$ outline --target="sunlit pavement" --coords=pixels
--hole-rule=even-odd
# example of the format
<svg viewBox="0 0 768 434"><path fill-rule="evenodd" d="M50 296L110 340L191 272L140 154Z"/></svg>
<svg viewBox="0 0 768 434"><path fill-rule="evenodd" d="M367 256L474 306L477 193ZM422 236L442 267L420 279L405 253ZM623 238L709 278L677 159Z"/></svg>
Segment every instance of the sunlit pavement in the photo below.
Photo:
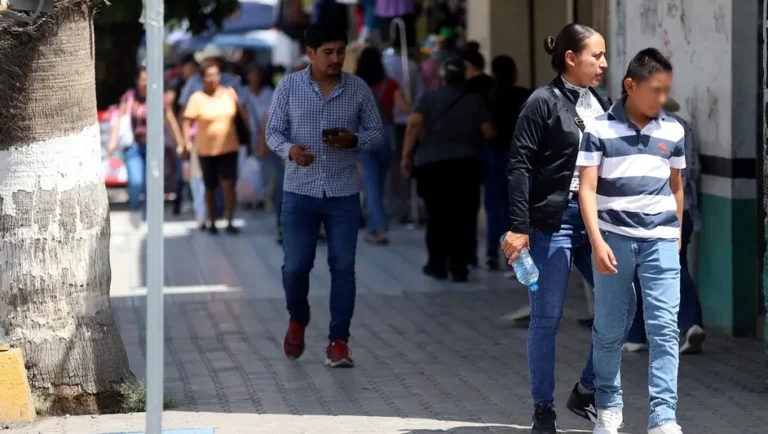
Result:
<svg viewBox="0 0 768 434"><path fill-rule="evenodd" d="M328 318L329 273L325 246L319 247L311 282L313 321L308 331L308 349L298 363L285 360L281 344L287 321L283 303L281 277L282 250L275 242L274 218L270 215L241 212L242 235L213 237L197 231L192 221L165 222L165 348L165 387L174 409L165 413L165 428L214 428L216 433L393 433L404 434L461 433L528 433L531 413L526 361L526 330L512 327L503 317L528 302L525 290L497 275L478 270L467 284L438 283L422 276L420 269L426 259L422 231L394 230L390 246L358 245L358 298L350 343L357 368L331 371L322 365ZM709 333L703 355L682 357L679 419L687 434L765 433L768 426L768 395L765 391L762 346L757 340L728 338ZM115 210L112 215L113 306L134 372L143 377L145 369L144 233L130 229L127 213ZM563 409L567 396L581 369L588 349L589 333L575 322L586 310L582 290L573 287L559 334L556 400L559 406L559 426L566 432L591 432L590 426ZM625 433L646 433L647 411L647 353L624 355ZM144 414L44 419L22 433L105 433L143 430Z"/></svg>

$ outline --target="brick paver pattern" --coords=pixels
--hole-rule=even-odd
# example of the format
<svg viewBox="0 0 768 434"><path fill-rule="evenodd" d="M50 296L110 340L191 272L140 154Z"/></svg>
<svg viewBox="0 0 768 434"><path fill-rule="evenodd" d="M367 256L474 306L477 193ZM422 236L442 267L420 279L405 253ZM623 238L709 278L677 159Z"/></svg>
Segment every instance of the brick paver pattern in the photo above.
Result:
<svg viewBox="0 0 768 434"><path fill-rule="evenodd" d="M242 214L245 230L239 237L213 237L195 231L191 222L167 222L165 230L166 303L165 316L165 388L175 407L170 419L179 418L179 412L208 412L226 417L197 418L194 427L218 427L218 432L331 433L527 433L532 413L526 359L526 330L512 326L504 316L527 303L526 289L497 275L478 270L468 284L437 283L422 276L420 269L425 260L422 231L394 230L390 246L358 245L358 296L350 343L357 368L331 371L322 365L328 320L329 276L325 246L319 246L311 283L313 318L308 330L308 350L297 363L284 359L281 344L287 321L281 283L282 250L275 242L272 216ZM703 355L681 357L679 419L687 434L765 433L768 426L768 397L764 386L765 368L760 342L752 339L734 339L710 332ZM117 211L113 215L113 307L135 373L145 375L146 306L143 292L143 237L127 231L127 217ZM584 363L591 333L575 322L586 310L583 294L575 278L558 338L556 397L560 427L568 432L591 432L591 426L567 412L564 403ZM625 433L646 433L648 353L624 354L623 368ZM248 426L231 426L246 415L260 415ZM59 421L58 429L76 432Z"/></svg>

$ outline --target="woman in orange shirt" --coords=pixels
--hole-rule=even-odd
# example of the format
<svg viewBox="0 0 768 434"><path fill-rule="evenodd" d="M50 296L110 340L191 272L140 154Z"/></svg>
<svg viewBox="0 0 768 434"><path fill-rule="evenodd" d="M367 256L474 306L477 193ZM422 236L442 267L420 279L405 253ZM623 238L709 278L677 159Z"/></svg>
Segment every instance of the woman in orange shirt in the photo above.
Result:
<svg viewBox="0 0 768 434"><path fill-rule="evenodd" d="M247 114L240 104L235 90L221 85L221 72L219 63L212 60L203 62L200 69L203 76L204 90L195 92L190 98L184 112L184 137L189 147L195 146L200 161L205 187L205 201L209 218L208 231L212 234L218 233L215 223L215 191L220 182L224 193L225 213L228 222L227 233L235 234L239 232L232 224L234 210L236 202L235 188L237 175L239 143L235 116L242 115L247 126ZM191 124L196 121L198 126L194 145L190 140Z"/></svg>

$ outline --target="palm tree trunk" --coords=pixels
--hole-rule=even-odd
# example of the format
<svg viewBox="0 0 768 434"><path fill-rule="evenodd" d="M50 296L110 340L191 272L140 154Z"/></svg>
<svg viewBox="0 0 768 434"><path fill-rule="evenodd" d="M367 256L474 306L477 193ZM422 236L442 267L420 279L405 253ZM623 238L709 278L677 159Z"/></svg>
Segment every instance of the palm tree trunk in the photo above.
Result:
<svg viewBox="0 0 768 434"><path fill-rule="evenodd" d="M93 0L56 0L54 13L43 18L33 25L12 21L0 15L0 322L12 344L23 349L30 385L37 394L52 398L52 412L87 413L113 410L117 400L116 386L132 378L124 346L116 328L109 297L111 278L109 249L110 217L101 164L99 130L96 115L93 36Z"/></svg>

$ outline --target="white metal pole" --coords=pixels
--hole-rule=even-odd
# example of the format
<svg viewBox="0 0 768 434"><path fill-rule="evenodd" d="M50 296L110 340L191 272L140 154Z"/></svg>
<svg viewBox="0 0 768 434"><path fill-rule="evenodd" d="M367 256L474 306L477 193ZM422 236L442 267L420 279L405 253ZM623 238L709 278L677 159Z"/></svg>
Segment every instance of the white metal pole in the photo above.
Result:
<svg viewBox="0 0 768 434"><path fill-rule="evenodd" d="M395 32L399 32L400 36L400 52L401 58L405 92L409 102L414 103L413 96L411 90L408 50L408 46L406 24L402 18L396 18L391 21L389 34L394 36ZM414 226L419 227L418 196L416 182L411 182L411 194L410 211Z"/></svg>
<svg viewBox="0 0 768 434"><path fill-rule="evenodd" d="M146 44L146 56L148 83L147 102L147 151L146 168L147 190L146 194L148 230L146 239L147 253L146 267L147 273L147 322L146 326L147 344L146 376L147 386L146 413L146 434L161 434L162 426L164 363L164 334L163 279L164 272L163 233L164 207L164 159L165 152L164 135L163 72L164 0L146 0L145 14Z"/></svg>

